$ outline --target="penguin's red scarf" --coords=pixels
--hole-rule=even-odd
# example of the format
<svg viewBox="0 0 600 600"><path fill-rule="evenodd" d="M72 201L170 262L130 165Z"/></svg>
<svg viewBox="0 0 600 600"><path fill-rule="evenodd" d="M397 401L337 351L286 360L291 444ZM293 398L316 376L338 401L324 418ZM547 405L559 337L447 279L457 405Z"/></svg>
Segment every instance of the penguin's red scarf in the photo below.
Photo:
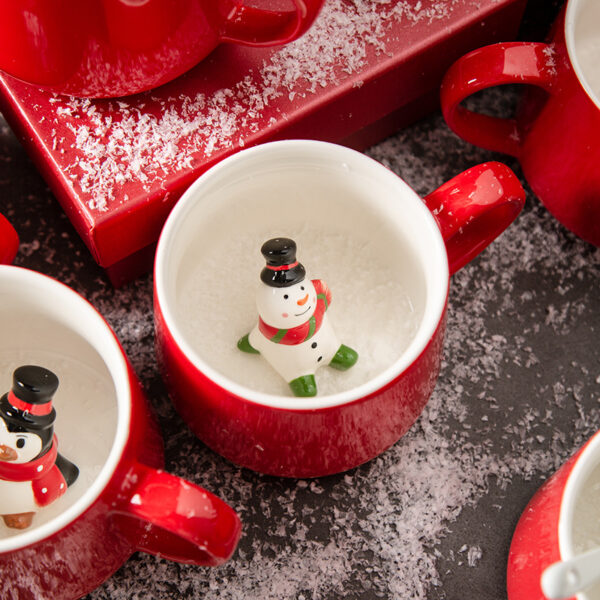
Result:
<svg viewBox="0 0 600 600"><path fill-rule="evenodd" d="M278 329L267 324L259 316L259 329L261 333L271 341L275 343L287 345L295 345L300 344L306 341L319 331L323 321L324 314L331 302L332 295L326 283L321 280L311 280L314 286L317 294L317 302L315 311L311 317L304 323L296 327L288 329Z"/></svg>
<svg viewBox="0 0 600 600"><path fill-rule="evenodd" d="M55 435L50 450L38 459L22 464L11 464L10 462L0 461L0 479L8 481L18 482L31 481L34 495L36 502L39 506L45 506L51 503L64 493L68 487L65 480L55 463L57 456L57 439Z"/></svg>

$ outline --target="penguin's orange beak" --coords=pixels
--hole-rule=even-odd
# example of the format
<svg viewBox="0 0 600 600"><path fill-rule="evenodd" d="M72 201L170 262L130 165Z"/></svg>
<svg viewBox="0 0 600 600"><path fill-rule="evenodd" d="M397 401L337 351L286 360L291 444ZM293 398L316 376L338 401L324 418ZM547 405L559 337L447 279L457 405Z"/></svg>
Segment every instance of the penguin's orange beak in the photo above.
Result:
<svg viewBox="0 0 600 600"><path fill-rule="evenodd" d="M307 301L309 297L309 294L305 294L307 295L302 299L297 300L297 304L300 306L303 306Z"/></svg>
<svg viewBox="0 0 600 600"><path fill-rule="evenodd" d="M4 462L13 461L18 458L17 452L13 448L4 445L0 445L0 461L6 461Z"/></svg>

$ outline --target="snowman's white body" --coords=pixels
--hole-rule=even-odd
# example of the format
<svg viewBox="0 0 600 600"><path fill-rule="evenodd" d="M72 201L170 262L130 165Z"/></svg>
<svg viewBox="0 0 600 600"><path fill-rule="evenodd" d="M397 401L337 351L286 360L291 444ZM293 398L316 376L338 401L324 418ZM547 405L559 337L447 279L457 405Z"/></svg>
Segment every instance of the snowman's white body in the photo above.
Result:
<svg viewBox="0 0 600 600"><path fill-rule="evenodd" d="M320 328L306 341L291 345L273 342L261 332L259 324L251 331L248 338L252 347L261 353L277 372L288 382L303 376L314 374L320 366L329 364L341 345L326 314L323 314ZM291 286L276 288L261 284L257 294L257 306L260 318L271 327L283 329L295 328L307 322L315 312L317 303L317 292L312 281L305 279Z"/></svg>
<svg viewBox="0 0 600 600"><path fill-rule="evenodd" d="M283 377L286 382L290 382L299 377L306 375L314 374L320 366L329 364L340 346L340 343L326 315L325 314L320 329L309 340L295 345L285 345L272 342L263 335L257 325L251 332L249 338L250 344L259 351L277 372Z"/></svg>
<svg viewBox="0 0 600 600"><path fill-rule="evenodd" d="M18 482L10 481L0 480L0 515L9 515L30 512L37 512L40 506L36 503L31 481Z"/></svg>

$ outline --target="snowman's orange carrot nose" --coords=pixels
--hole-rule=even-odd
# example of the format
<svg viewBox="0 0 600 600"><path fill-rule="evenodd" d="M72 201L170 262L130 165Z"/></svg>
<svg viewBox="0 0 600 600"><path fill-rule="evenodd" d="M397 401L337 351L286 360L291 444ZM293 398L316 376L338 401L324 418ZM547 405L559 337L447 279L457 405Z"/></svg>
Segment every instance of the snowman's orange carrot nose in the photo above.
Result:
<svg viewBox="0 0 600 600"><path fill-rule="evenodd" d="M0 461L12 461L18 458L17 452L13 448L4 445L0 445Z"/></svg>
<svg viewBox="0 0 600 600"><path fill-rule="evenodd" d="M304 305L307 301L309 297L309 294L306 294L306 295L303 299L297 300L297 304L300 306Z"/></svg>

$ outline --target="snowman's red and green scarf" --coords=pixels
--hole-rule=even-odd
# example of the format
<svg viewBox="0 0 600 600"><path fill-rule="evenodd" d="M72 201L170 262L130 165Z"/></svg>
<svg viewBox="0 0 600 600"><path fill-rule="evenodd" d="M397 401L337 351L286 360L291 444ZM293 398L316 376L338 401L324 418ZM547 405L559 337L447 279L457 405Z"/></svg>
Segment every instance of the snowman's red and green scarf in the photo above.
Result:
<svg viewBox="0 0 600 600"><path fill-rule="evenodd" d="M322 325L324 314L331 302L331 293L326 283L321 280L311 280L315 288L317 295L317 302L315 311L311 317L304 323L296 327L288 329L279 329L266 324L259 316L259 329L261 333L271 341L275 343L287 345L296 345L307 341L317 333Z"/></svg>

